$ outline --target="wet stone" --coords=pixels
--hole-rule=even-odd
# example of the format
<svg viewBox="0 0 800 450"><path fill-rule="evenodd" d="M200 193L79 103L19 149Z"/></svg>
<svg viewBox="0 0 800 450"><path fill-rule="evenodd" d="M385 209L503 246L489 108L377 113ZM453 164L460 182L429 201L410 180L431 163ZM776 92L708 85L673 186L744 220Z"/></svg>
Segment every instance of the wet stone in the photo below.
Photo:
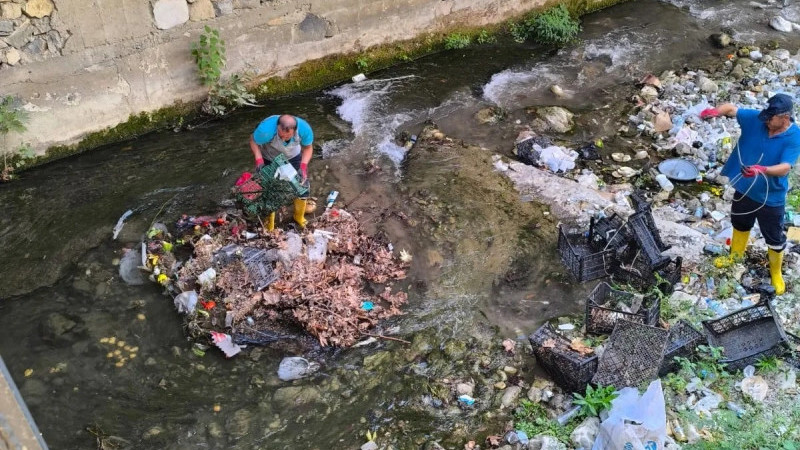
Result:
<svg viewBox="0 0 800 450"><path fill-rule="evenodd" d="M276 410L286 410L300 406L314 403L320 399L320 393L314 386L290 386L288 387L280 388L274 393L273 398Z"/></svg>
<svg viewBox="0 0 800 450"><path fill-rule="evenodd" d="M221 425L217 422L210 422L207 426L207 431L210 438L218 439L223 436L224 431Z"/></svg>
<svg viewBox="0 0 800 450"><path fill-rule="evenodd" d="M56 341L64 339L71 331L75 329L78 324L73 320L59 313L51 313L42 325L42 338L49 341Z"/></svg>
<svg viewBox="0 0 800 450"><path fill-rule="evenodd" d="M83 292L90 292L93 290L91 285L87 280L83 279L76 279L73 283L73 288L76 290Z"/></svg>
<svg viewBox="0 0 800 450"><path fill-rule="evenodd" d="M225 428L227 432L236 438L240 438L244 436L248 433L254 415L248 409L239 409L227 420Z"/></svg>
<svg viewBox="0 0 800 450"><path fill-rule="evenodd" d="M146 440L150 439L163 433L165 431L159 426L154 426L145 432L142 437Z"/></svg>

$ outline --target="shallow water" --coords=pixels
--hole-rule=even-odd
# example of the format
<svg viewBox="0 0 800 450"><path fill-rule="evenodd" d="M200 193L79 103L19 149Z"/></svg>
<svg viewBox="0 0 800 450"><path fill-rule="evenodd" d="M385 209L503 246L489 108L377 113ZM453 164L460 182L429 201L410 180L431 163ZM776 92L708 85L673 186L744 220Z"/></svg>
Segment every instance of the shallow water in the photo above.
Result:
<svg viewBox="0 0 800 450"><path fill-rule="evenodd" d="M778 9L754 10L743 1L668 3L638 0L585 17L580 42L557 52L530 45L495 45L445 52L370 75L370 81L270 102L265 108L239 112L221 122L210 122L182 132L162 131L24 172L19 181L0 186L0 232L2 285L0 289L0 350L51 448L90 448L96 440L86 428L127 439L130 448L301 448L356 447L364 441L364 430L403 420L409 422L405 444L448 435L458 415L431 415L408 406L427 380L419 363L399 358L373 369L364 359L384 350L400 356L403 347L386 342L347 351L318 351L312 355L326 362L321 374L277 395L301 397L317 387L320 400L290 408L277 401L275 393L286 387L275 375L280 358L301 351L290 343L227 360L211 350L204 358L193 354L171 302L152 285L128 286L121 282L112 260L121 256L123 247L134 245L153 220L172 221L182 213L214 212L234 181L251 164L246 136L266 114L290 112L310 120L323 151L310 165L313 195L324 198L332 188L341 191L339 204L363 211L368 229L388 231L396 248L408 248L416 256L407 315L386 323L383 328L399 327L399 338L419 338L435 348L452 341L482 341L528 334L546 318L578 311L587 288L566 283L552 242L542 243L542 251L516 262L508 273L476 273L475 291L453 283L464 261L444 260L437 271L422 264L424 254L435 245L430 233L418 231L390 213L401 209L412 186L401 162L405 152L393 139L398 132L419 133L424 122L432 119L447 136L508 155L529 106L560 104L587 118L571 138L575 143L614 133L618 125L603 108L629 94L628 88L644 73L686 67L722 52L711 47L705 37L728 25L741 40L778 39L794 52L796 44L763 25ZM99 339L112 336L138 348L136 357L117 369L106 354L113 349ZM480 125L472 118L480 108L502 106L507 118L494 125ZM135 210L117 242L111 239L111 228L126 209ZM431 170L413 174L433 184L443 175L433 160ZM55 339L49 335L54 313L69 332ZM549 90L554 83L575 95L557 100ZM792 5L783 10L791 21L800 15L800 6ZM518 239L496 229L497 237ZM465 204L482 200L464 197Z"/></svg>

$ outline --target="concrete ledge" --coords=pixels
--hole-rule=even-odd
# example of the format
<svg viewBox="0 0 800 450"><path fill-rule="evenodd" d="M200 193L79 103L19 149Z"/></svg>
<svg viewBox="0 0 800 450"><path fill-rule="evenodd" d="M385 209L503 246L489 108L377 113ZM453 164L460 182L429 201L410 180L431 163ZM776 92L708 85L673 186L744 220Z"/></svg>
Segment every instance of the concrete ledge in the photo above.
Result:
<svg viewBox="0 0 800 450"><path fill-rule="evenodd" d="M43 439L19 392L10 374L1 357L0 358L0 448L33 450L40 449L44 450L48 448Z"/></svg>

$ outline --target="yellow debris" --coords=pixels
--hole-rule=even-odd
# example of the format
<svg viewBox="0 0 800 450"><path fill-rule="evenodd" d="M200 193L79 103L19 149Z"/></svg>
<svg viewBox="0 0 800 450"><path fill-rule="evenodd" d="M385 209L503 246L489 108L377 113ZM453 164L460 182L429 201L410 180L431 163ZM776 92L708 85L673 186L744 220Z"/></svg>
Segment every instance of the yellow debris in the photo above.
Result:
<svg viewBox="0 0 800 450"><path fill-rule="evenodd" d="M26 377L30 377L33 373L33 369L29 369L31 368L24 370L24 376Z"/></svg>
<svg viewBox="0 0 800 450"><path fill-rule="evenodd" d="M125 345L125 341L119 340L121 341L118 341L116 345L119 347L124 347Z"/></svg>
<svg viewBox="0 0 800 450"><path fill-rule="evenodd" d="M787 231L787 239L791 241L800 242L800 227L789 227Z"/></svg>
<svg viewBox="0 0 800 450"><path fill-rule="evenodd" d="M144 321L146 318L145 314L140 313L137 315L137 319L141 321Z"/></svg>

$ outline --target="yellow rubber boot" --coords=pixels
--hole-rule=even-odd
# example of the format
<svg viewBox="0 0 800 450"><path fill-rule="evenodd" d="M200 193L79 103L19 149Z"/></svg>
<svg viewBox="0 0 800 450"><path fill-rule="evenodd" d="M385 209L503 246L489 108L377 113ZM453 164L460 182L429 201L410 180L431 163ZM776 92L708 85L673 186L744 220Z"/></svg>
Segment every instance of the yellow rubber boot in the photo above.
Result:
<svg viewBox="0 0 800 450"><path fill-rule="evenodd" d="M265 223L266 231L270 232L274 230L276 213L273 211L274 212L270 212Z"/></svg>
<svg viewBox="0 0 800 450"><path fill-rule="evenodd" d="M734 258L743 258L745 250L749 239L750 231L741 231L734 229L733 230L730 248L730 256Z"/></svg>
<svg viewBox="0 0 800 450"><path fill-rule="evenodd" d="M300 228L305 228L306 224L305 214L307 203L307 198L296 198L294 201L294 220Z"/></svg>
<svg viewBox="0 0 800 450"><path fill-rule="evenodd" d="M771 282L776 291L775 295L782 295L785 291L785 284L781 272L783 257L783 251L776 251L772 249L768 249L768 258L771 278Z"/></svg>

